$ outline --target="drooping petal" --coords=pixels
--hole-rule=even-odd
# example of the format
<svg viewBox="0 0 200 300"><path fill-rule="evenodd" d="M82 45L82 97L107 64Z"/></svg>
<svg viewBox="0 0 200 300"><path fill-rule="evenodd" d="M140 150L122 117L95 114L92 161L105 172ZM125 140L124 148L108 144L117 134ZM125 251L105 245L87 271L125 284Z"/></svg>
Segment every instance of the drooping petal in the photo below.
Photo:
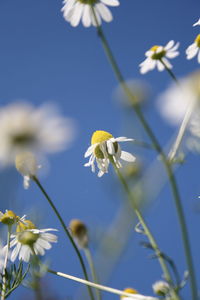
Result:
<svg viewBox="0 0 200 300"><path fill-rule="evenodd" d="M112 21L113 18L111 13L109 9L103 4L102 3L98 3L97 5L96 3L96 8L98 11L101 17L104 21L108 22Z"/></svg>
<svg viewBox="0 0 200 300"><path fill-rule="evenodd" d="M85 5L84 9L83 10L83 15L82 20L83 26L88 27L91 25L91 13L92 15L91 6L89 5Z"/></svg>
<svg viewBox="0 0 200 300"><path fill-rule="evenodd" d="M132 162L134 162L136 159L137 158L130 153L125 151L124 151L121 152L121 157L119 157L125 161Z"/></svg>

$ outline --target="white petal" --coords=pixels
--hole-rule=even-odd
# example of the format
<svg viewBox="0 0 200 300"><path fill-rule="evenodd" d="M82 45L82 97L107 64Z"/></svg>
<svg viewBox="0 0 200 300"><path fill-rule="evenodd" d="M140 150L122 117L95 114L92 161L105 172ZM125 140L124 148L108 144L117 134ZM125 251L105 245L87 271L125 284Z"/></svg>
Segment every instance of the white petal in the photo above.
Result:
<svg viewBox="0 0 200 300"><path fill-rule="evenodd" d="M26 262L28 262L30 258L30 255L32 252L30 247L26 245L22 245L21 249L19 253L19 259L21 259Z"/></svg>
<svg viewBox="0 0 200 300"><path fill-rule="evenodd" d="M121 154L121 159L129 162L134 162L136 159L137 158L130 153L125 151L122 151Z"/></svg>
<svg viewBox="0 0 200 300"><path fill-rule="evenodd" d="M50 249L52 247L50 243L49 242L45 240L41 237L40 239L39 237L36 243L36 244L45 249Z"/></svg>
<svg viewBox="0 0 200 300"><path fill-rule="evenodd" d="M134 141L134 139L125 137L119 137L114 139L116 140L114 141L120 142L133 141Z"/></svg>
<svg viewBox="0 0 200 300"><path fill-rule="evenodd" d="M200 63L200 50L199 48L198 59L198 63Z"/></svg>
<svg viewBox="0 0 200 300"><path fill-rule="evenodd" d="M34 245L34 250L36 255L44 255L45 254L45 250L43 248L40 244L36 242Z"/></svg>
<svg viewBox="0 0 200 300"><path fill-rule="evenodd" d="M179 54L179 52L177 51L168 51L165 56L168 58L174 58L178 56Z"/></svg>
<svg viewBox="0 0 200 300"><path fill-rule="evenodd" d="M107 5L112 6L119 6L120 4L118 0L100 0L101 2Z"/></svg>
<svg viewBox="0 0 200 300"><path fill-rule="evenodd" d="M79 23L82 15L84 4L83 4L79 2L77 2L74 8L74 10L70 20L70 24L74 27L76 27Z"/></svg>
<svg viewBox="0 0 200 300"><path fill-rule="evenodd" d="M195 23L192 25L195 26L200 25L200 17L199 20Z"/></svg>
<svg viewBox="0 0 200 300"><path fill-rule="evenodd" d="M42 238L49 242L57 242L57 238L58 239L56 235L49 233L42 233Z"/></svg>
<svg viewBox="0 0 200 300"><path fill-rule="evenodd" d="M97 144L94 144L90 146L87 150L84 155L84 157L86 157L90 156L93 152Z"/></svg>
<svg viewBox="0 0 200 300"><path fill-rule="evenodd" d="M92 13L90 5L85 5L84 9L83 10L83 15L82 20L83 26L88 27L91 25L91 15Z"/></svg>
<svg viewBox="0 0 200 300"><path fill-rule="evenodd" d="M166 50L168 50L173 47L174 43L174 40L170 40L166 45L164 48Z"/></svg>
<svg viewBox="0 0 200 300"><path fill-rule="evenodd" d="M14 262L17 257L17 255L18 255L21 248L21 244L19 242L13 250L11 256L11 261Z"/></svg>
<svg viewBox="0 0 200 300"><path fill-rule="evenodd" d="M112 155L115 153L115 149L112 141L108 140L107 143L108 152L111 156Z"/></svg>
<svg viewBox="0 0 200 300"><path fill-rule="evenodd" d="M113 18L111 13L109 9L103 4L102 3L98 3L97 5L96 3L96 8L98 11L101 17L104 21L108 22L112 21Z"/></svg>
<svg viewBox="0 0 200 300"><path fill-rule="evenodd" d="M101 20L98 10L96 8L96 4L93 8L95 13L96 19L94 17L93 12L91 16L92 25L96 27L101 25Z"/></svg>

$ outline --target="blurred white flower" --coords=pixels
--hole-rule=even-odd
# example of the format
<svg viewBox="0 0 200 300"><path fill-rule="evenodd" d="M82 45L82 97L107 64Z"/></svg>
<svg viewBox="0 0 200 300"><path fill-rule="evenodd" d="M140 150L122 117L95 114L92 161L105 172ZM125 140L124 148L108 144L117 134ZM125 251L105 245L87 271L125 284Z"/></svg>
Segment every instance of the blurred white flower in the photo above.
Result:
<svg viewBox="0 0 200 300"><path fill-rule="evenodd" d="M200 100L200 72L196 72L188 77L180 80L180 86L173 84L163 93L160 96L158 100L158 108L165 119L175 126L181 123L187 110L191 109L192 113L188 125L188 130L192 138L198 139L198 144L200 141ZM192 144L191 141L190 139L190 144Z"/></svg>
<svg viewBox="0 0 200 300"><path fill-rule="evenodd" d="M195 42L191 44L186 50L186 58L189 60L196 56L197 54L197 59L199 64L200 62L200 34L198 34L194 41Z"/></svg>
<svg viewBox="0 0 200 300"><path fill-rule="evenodd" d="M134 141L133 140L133 139L122 137L115 138L109 133L105 131L99 130L93 133L91 141L91 145L87 150L84 156L86 157L90 156L89 162L84 165L84 166L89 167L91 166L92 172L95 172L95 160L97 164L98 169L99 167L98 177L100 177L109 171L108 170L108 169L110 161L110 157L112 157L114 163L117 168L123 167L122 166L120 162L120 159L130 162L134 162L136 158L131 154L127 152L121 150L121 148L118 142Z"/></svg>
<svg viewBox="0 0 200 300"><path fill-rule="evenodd" d="M37 162L36 158L34 154L30 152L24 152L17 154L15 160L15 164L16 168L21 174L24 178L24 188L27 189L29 188L30 184L31 177L36 176L38 170L41 166L37 164Z"/></svg>
<svg viewBox="0 0 200 300"><path fill-rule="evenodd" d="M22 152L30 151L36 154L42 155L46 153L53 153L59 151L64 150L72 140L74 135L74 128L73 123L70 119L62 117L57 113L55 107L47 105L38 108L34 108L31 104L16 102L0 108L0 163L3 165L15 163L14 162L16 155Z"/></svg>
<svg viewBox="0 0 200 300"><path fill-rule="evenodd" d="M159 280L161 281L156 281L152 286L154 293L161 296L167 296L165 295L169 294L170 290L170 287L168 283L164 281Z"/></svg>
<svg viewBox="0 0 200 300"><path fill-rule="evenodd" d="M171 40L164 46L165 47L156 45L146 52L145 55L147 58L139 65L141 74L144 74L156 68L159 70L157 71L163 71L166 67L171 70L172 66L167 58L171 59L174 58L180 54L177 50L179 46L179 43L176 43L172 40Z"/></svg>
<svg viewBox="0 0 200 300"><path fill-rule="evenodd" d="M80 22L81 19L82 21L83 26L88 27L92 25L94 26L101 25L101 19L107 22L111 22L113 18L111 13L109 9L108 9L106 5L111 6L117 6L120 4L118 0L64 0L63 3L64 5L62 9L63 15L66 21L67 21L72 25L70 26L77 27ZM94 13L95 15L97 20L95 20Z"/></svg>
<svg viewBox="0 0 200 300"><path fill-rule="evenodd" d="M195 23L192 25L195 26L200 25L200 17L199 20Z"/></svg>
<svg viewBox="0 0 200 300"><path fill-rule="evenodd" d="M1 242L0 245L0 273L2 273L4 265L5 258L6 254L6 248L2 246ZM10 251L8 254L8 257L10 257Z"/></svg>
<svg viewBox="0 0 200 300"><path fill-rule="evenodd" d="M18 225L16 234L11 235L12 240L10 244L10 248L14 247L11 254L11 261L14 262L18 256L20 261L21 259L26 262L30 261L30 256L33 255L44 255L46 250L50 249L52 247L50 243L54 243L57 242L57 236L51 233L48 232L51 231L58 231L55 229L50 228L46 229L39 229L35 228L35 226L31 221L27 220L26 219L25 224L20 223L19 225Z"/></svg>

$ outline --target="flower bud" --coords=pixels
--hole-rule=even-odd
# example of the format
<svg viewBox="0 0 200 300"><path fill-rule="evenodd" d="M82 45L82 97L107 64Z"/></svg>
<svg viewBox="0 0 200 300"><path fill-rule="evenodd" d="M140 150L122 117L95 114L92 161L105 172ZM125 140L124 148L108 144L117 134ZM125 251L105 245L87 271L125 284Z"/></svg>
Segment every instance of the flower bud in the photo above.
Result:
<svg viewBox="0 0 200 300"><path fill-rule="evenodd" d="M162 296L166 296L169 292L170 291L170 287L168 283L164 281L158 281L154 283L152 287L155 294Z"/></svg>
<svg viewBox="0 0 200 300"><path fill-rule="evenodd" d="M72 236L76 239L77 243L80 248L86 248L88 245L88 237L87 228L84 223L77 219L72 219L69 225L69 227L71 231Z"/></svg>
<svg viewBox="0 0 200 300"><path fill-rule="evenodd" d="M14 212L10 210L5 210L7 211L3 214L4 213L0 212L0 222L2 222L4 224L8 225L12 225L18 221L19 219L19 218Z"/></svg>

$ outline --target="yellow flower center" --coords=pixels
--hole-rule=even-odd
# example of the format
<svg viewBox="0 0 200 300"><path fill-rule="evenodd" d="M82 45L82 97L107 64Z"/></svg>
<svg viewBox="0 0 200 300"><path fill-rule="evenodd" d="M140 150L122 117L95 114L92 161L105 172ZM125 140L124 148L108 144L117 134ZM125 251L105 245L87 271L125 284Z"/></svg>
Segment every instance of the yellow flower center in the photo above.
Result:
<svg viewBox="0 0 200 300"><path fill-rule="evenodd" d="M96 1L98 0L77 0L80 2L84 4L93 5L98 2Z"/></svg>
<svg viewBox="0 0 200 300"><path fill-rule="evenodd" d="M111 134L105 131L98 130L94 132L91 139L91 143L92 145L94 144L103 142L108 140L113 137Z"/></svg>
<svg viewBox="0 0 200 300"><path fill-rule="evenodd" d="M12 225L19 220L19 218L13 211L9 210L7 210L0 219L0 223L1 222L4 224L8 225Z"/></svg>
<svg viewBox="0 0 200 300"><path fill-rule="evenodd" d="M127 288L123 290L125 293L135 294L139 294L138 293L135 289L129 288ZM121 299L128 297L126 296L121 296Z"/></svg>
<svg viewBox="0 0 200 300"><path fill-rule="evenodd" d="M33 245L37 240L39 236L39 234L36 234L32 232L28 231L24 231L19 233L17 238L18 240L21 244L31 246L29 247L33 246Z"/></svg>
<svg viewBox="0 0 200 300"><path fill-rule="evenodd" d="M198 45L196 46L200 48L200 34L198 34L195 40L195 43Z"/></svg>
<svg viewBox="0 0 200 300"><path fill-rule="evenodd" d="M150 57L155 60L159 60L163 58L166 54L166 51L164 49L161 51L157 53L156 52L159 47L160 47L162 46L155 45L149 50L154 52L154 54Z"/></svg>
<svg viewBox="0 0 200 300"><path fill-rule="evenodd" d="M17 226L17 227L16 231L18 232L22 232L29 229L34 229L37 227L29 220L25 220L24 223L20 222L19 223Z"/></svg>

